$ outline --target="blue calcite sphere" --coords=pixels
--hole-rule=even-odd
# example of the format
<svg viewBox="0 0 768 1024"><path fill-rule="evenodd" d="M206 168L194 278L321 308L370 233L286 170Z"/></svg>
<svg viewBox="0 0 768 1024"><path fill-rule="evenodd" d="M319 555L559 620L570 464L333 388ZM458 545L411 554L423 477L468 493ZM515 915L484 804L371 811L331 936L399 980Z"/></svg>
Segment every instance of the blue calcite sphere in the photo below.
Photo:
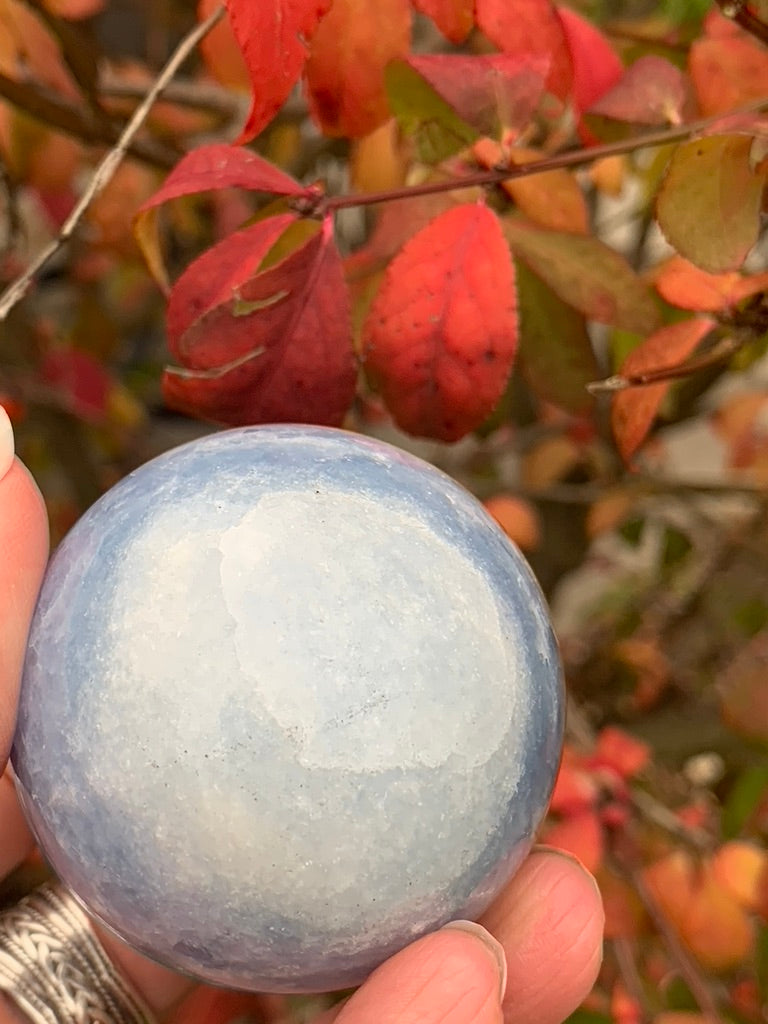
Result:
<svg viewBox="0 0 768 1024"><path fill-rule="evenodd" d="M171 451L133 472L96 503L72 530L51 559L29 639L13 762L25 808L47 858L94 916L148 956L207 981L244 989L296 992L350 987L405 944L450 920L480 916L527 853L547 804L559 760L563 719L559 659L542 596L522 557L475 499L435 468L385 444L331 429L279 426L221 432Z"/></svg>

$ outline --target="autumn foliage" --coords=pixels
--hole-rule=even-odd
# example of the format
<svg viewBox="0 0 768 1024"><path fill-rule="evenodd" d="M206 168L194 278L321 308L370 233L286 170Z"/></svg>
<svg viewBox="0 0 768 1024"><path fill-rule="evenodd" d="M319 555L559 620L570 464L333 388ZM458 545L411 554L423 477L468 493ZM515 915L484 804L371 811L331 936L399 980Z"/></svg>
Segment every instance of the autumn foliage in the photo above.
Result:
<svg viewBox="0 0 768 1024"><path fill-rule="evenodd" d="M571 851L596 873L605 902L607 953L599 984L572 1024L760 1024L768 1001L768 686L768 530L768 387L765 376L768 270L763 232L768 167L768 5L761 1L660 0L656 5L528 0L227 0L226 11L146 118L119 168L20 303L0 301L0 400L17 427L20 449L42 483L57 539L98 494L145 457L209 427L298 420L374 433L430 457L467 484L530 559L548 594L563 651L572 705L564 760L542 841ZM215 0L170 3L168 25L148 19L145 47L121 49L110 35L109 0L0 0L0 208L4 209L0 278L9 286L65 224L95 165L115 144L174 42L216 11ZM211 992L200 997L199 1018L214 1022L254 1008L246 998ZM285 1019L286 1007L258 1005L264 1019Z"/></svg>

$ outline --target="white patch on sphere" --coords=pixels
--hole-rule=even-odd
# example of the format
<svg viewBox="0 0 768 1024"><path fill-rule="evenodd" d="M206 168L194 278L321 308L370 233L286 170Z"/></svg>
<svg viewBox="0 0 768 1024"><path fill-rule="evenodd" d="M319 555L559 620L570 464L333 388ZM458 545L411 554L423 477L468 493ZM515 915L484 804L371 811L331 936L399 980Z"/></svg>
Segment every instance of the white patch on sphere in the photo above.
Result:
<svg viewBox="0 0 768 1024"><path fill-rule="evenodd" d="M454 754L464 759L467 767L484 763L497 747L509 725L510 677L515 671L504 644L497 606L488 582L458 549L433 533L406 506L388 507L368 496L284 491L260 498L256 506L222 536L221 582L225 603L236 624L234 644L242 671L295 748L298 762L308 767L376 771L420 765L438 767ZM446 681L451 680L451 715L443 716Z"/></svg>

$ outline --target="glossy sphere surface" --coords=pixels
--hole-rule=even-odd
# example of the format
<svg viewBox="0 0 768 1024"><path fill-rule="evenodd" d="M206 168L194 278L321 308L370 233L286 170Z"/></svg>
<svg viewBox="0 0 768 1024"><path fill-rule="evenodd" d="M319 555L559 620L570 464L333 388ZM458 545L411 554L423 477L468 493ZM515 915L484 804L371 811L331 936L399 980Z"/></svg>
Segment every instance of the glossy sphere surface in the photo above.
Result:
<svg viewBox="0 0 768 1024"><path fill-rule="evenodd" d="M340 431L299 427L261 427L219 433L169 452L126 477L80 520L53 556L31 630L13 762L28 815L50 862L90 911L133 945L166 964L216 983L255 990L303 991L339 988L358 983L389 954L451 918L479 916L526 854L550 794L561 748L562 710L559 660L543 600L523 559L473 498L440 472L394 448Z"/></svg>

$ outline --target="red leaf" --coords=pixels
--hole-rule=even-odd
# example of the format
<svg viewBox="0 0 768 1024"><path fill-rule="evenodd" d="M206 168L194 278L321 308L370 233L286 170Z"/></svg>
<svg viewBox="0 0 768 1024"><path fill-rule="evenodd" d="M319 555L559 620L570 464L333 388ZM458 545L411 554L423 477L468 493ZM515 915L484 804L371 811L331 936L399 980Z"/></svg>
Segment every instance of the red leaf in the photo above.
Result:
<svg viewBox="0 0 768 1024"><path fill-rule="evenodd" d="M595 806L599 795L599 786L585 766L584 761L570 746L566 745L550 803L550 811L561 815L570 816Z"/></svg>
<svg viewBox="0 0 768 1024"><path fill-rule="evenodd" d="M229 426L266 422L306 422L324 425L339 425L354 397L356 372L352 343L349 297L330 221L325 222L321 231L279 263L241 282L237 294L221 301L192 323L176 343L177 348L190 354L190 361L208 364L208 369L168 367L163 378L163 391L170 407ZM221 352L220 338L225 331L235 357L214 367L210 357Z"/></svg>
<svg viewBox="0 0 768 1024"><path fill-rule="evenodd" d="M611 768L623 779L628 779L638 774L650 761L650 747L617 727L605 727L599 734L595 749L589 761L591 768Z"/></svg>
<svg viewBox="0 0 768 1024"><path fill-rule="evenodd" d="M169 297L167 312L167 331L169 348L173 356L189 368L206 369L218 366L240 357L255 347L248 330L244 330L242 318L236 314L222 317L217 332L212 332L206 322L199 330L200 321L213 311L244 301L241 290L254 276L272 246L296 218L293 214L284 214L257 223L249 228L234 233L208 250L188 267L175 284Z"/></svg>
<svg viewBox="0 0 768 1024"><path fill-rule="evenodd" d="M679 125L690 111L691 101L687 79L679 69L663 58L653 55L642 56L628 68L619 82L590 107L590 115L637 125Z"/></svg>
<svg viewBox="0 0 768 1024"><path fill-rule="evenodd" d="M525 54L467 55L442 55L410 56L405 62L425 79L440 97L445 100L464 121L484 134L497 134L499 121L507 131L518 133L528 126L543 94L549 64L542 56Z"/></svg>
<svg viewBox="0 0 768 1024"><path fill-rule="evenodd" d="M408 0L334 0L331 10L320 26L313 40L306 68L306 79L311 112L326 135L355 138L368 134L390 117L390 112L385 89L384 71L390 61L407 56L410 45L411 14Z"/></svg>
<svg viewBox="0 0 768 1024"><path fill-rule="evenodd" d="M505 53L543 57L549 61L548 87L558 98L565 99L573 86L573 69L563 26L553 5L549 0L517 0L513 3L508 0L476 0L476 24L492 43Z"/></svg>
<svg viewBox="0 0 768 1024"><path fill-rule="evenodd" d="M480 204L465 204L442 213L410 240L390 264L363 328L363 347L367 367L400 427L411 433L453 442L478 426L489 416L503 392L513 363L517 336L516 302L513 265L496 216Z"/></svg>
<svg viewBox="0 0 768 1024"><path fill-rule="evenodd" d="M606 37L589 21L568 7L560 7L557 11L565 37L573 68L573 101L576 111L580 113L587 109L619 81L623 73L623 66L619 57Z"/></svg>
<svg viewBox="0 0 768 1024"><path fill-rule="evenodd" d="M65 408L79 418L91 422L101 421L105 415L107 402L112 383L108 373L96 359L87 353L76 349L55 349L46 353L42 360L41 375L46 384L56 392Z"/></svg>
<svg viewBox="0 0 768 1024"><path fill-rule="evenodd" d="M272 119L289 95L300 76L307 57L307 47L320 22L331 5L331 0L225 0L232 28L242 52L252 82L253 94L252 106L245 126L238 142L246 142L255 137Z"/></svg>
<svg viewBox="0 0 768 1024"><path fill-rule="evenodd" d="M425 227L434 217L456 204L457 193L437 193L433 195L395 200L380 205L374 227L366 243L350 255L345 262L347 280L355 281L382 271L402 246L418 231ZM465 196L470 198L466 189Z"/></svg>
<svg viewBox="0 0 768 1024"><path fill-rule="evenodd" d="M604 855L604 841L603 830L596 811L592 809L587 809L554 824L543 834L543 843L570 853L576 857L588 871L593 872L601 865Z"/></svg>
<svg viewBox="0 0 768 1024"><path fill-rule="evenodd" d="M252 151L240 147L223 144L213 144L198 148L183 157L170 173L159 190L140 207L139 213L181 196L232 187L237 187L279 195L297 195L307 191L291 177Z"/></svg>
<svg viewBox="0 0 768 1024"><path fill-rule="evenodd" d="M461 44L474 26L474 0L412 0L414 8L431 18L440 31L453 43Z"/></svg>
<svg viewBox="0 0 768 1024"><path fill-rule="evenodd" d="M668 302L681 308L701 312L717 312L733 306L751 296L768 289L768 271L750 276L744 276L738 272L729 272L721 274L710 274L679 256L675 256L665 263L656 275L655 284L660 295Z"/></svg>
<svg viewBox="0 0 768 1024"><path fill-rule="evenodd" d="M705 317L696 317L659 329L630 353L621 366L621 374L627 376L676 365L688 357L713 326L713 320ZM652 385L629 388L614 395L612 406L612 427L618 448L625 461L629 461L645 439L660 406L670 387L670 382L664 381Z"/></svg>

